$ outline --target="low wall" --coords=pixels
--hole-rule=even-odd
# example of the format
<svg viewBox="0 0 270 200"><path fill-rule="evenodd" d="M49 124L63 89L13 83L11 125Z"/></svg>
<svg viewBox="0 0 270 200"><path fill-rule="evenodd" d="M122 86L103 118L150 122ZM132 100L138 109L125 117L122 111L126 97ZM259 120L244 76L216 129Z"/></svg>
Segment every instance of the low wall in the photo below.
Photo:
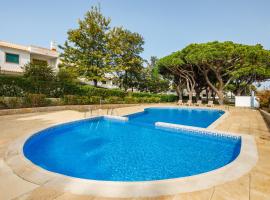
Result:
<svg viewBox="0 0 270 200"><path fill-rule="evenodd" d="M29 113L40 112L60 111L63 110L70 110L87 111L91 109L93 110L100 109L109 109L125 107L134 106L138 104L104 104L102 105L72 105L58 106L40 107L27 108L13 109L6 109L0 110L0 116L4 115L19 114Z"/></svg>
<svg viewBox="0 0 270 200"><path fill-rule="evenodd" d="M235 106L238 107L251 107L249 108L253 107L257 108L259 107L259 103L257 99L255 98L257 97L247 96L235 96Z"/></svg>
<svg viewBox="0 0 270 200"><path fill-rule="evenodd" d="M267 112L267 111L260 109L260 112L265 120L268 126L270 127L270 113Z"/></svg>

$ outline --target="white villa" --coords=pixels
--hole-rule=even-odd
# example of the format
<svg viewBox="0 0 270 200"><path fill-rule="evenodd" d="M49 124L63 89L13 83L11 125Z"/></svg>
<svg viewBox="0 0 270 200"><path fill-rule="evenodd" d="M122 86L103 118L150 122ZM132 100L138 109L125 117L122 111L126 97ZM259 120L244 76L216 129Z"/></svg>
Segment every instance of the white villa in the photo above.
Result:
<svg viewBox="0 0 270 200"><path fill-rule="evenodd" d="M26 64L30 62L45 62L56 70L58 69L59 59L59 54L57 51L56 46L54 42L51 42L50 49L29 45L31 46L27 46L15 44L3 41L0 40L0 73L7 74L19 74L23 72L22 67Z"/></svg>
<svg viewBox="0 0 270 200"><path fill-rule="evenodd" d="M119 88L118 84L114 81L116 75L111 74L107 73L106 73L104 77L104 80L103 81L99 81L97 82L97 86L110 89L115 89ZM81 81L89 85L94 85L94 82L92 81L88 81L88 80L84 78L80 78Z"/></svg>
<svg viewBox="0 0 270 200"><path fill-rule="evenodd" d="M50 49L31 45L29 46L20 45L0 40L0 74L20 74L23 72L22 67L26 64L30 62L45 62L52 67L57 71L60 62L59 55L55 42L51 42ZM118 88L118 86L113 80L113 76L109 74L106 74L103 81L98 81L98 86L106 88ZM88 81L84 78L80 78L80 80L90 85L94 85L93 81Z"/></svg>

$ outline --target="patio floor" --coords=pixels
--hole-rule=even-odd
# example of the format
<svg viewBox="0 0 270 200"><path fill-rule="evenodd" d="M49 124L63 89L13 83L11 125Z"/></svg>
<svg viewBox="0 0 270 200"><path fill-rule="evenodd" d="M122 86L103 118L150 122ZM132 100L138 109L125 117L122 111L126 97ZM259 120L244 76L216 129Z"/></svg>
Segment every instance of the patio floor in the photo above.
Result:
<svg viewBox="0 0 270 200"><path fill-rule="evenodd" d="M256 140L259 156L259 160L256 166L250 172L239 179L201 191L196 192L156 198L136 198L136 199L185 200L185 199L192 200L269 200L270 198L270 136L270 132L259 111L248 109L244 109L229 107L230 114L215 129L219 130L253 135ZM56 124L88 117L88 113L73 111L63 111L44 113L36 113L0 116L0 199L6 200L10 199L31 200L53 199L60 200L104 200L110 198L106 198L87 196L80 196L55 190L51 188L31 183L22 179L13 173L11 169L7 165L3 159L8 145L14 140L19 137L49 126ZM122 115L142 111L145 106L135 106L115 109L114 115ZM106 110L94 111L98 114L106 114ZM159 103L157 106L161 106Z"/></svg>

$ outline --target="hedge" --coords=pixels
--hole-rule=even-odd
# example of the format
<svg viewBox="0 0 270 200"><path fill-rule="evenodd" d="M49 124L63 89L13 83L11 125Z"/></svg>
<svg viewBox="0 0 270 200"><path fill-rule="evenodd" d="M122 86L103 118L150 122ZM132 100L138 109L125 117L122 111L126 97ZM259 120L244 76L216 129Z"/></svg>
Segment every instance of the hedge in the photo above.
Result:
<svg viewBox="0 0 270 200"><path fill-rule="evenodd" d="M74 82L70 83L53 81L49 83L42 82L38 82L32 83L27 79L22 76L14 76L0 75L0 97L10 97L8 98L0 98L0 107L10 108L29 107L43 106L54 105L61 105L68 104L66 105L87 104L99 104L101 99L105 103L149 103L168 102L172 102L177 101L177 95L158 94L134 92L126 92L119 89L111 89L99 88L87 85L82 85ZM50 99L51 97L56 98L61 98L60 102L51 101ZM42 90L37 95L36 88L38 85Z"/></svg>
<svg viewBox="0 0 270 200"><path fill-rule="evenodd" d="M76 94L79 90L80 92L80 85L75 83L65 83L54 81L49 82L39 81L32 82L24 77L22 76L18 76L0 75L0 96L19 97L23 96L28 93L40 93L36 91L38 87L41 88L41 93L46 95L48 97L60 97L66 94Z"/></svg>
<svg viewBox="0 0 270 200"><path fill-rule="evenodd" d="M85 85L80 87L80 91L79 94L89 96L99 96L103 98L105 98L111 96L124 98L127 94L127 93L121 90L117 89L111 89L99 88L87 85Z"/></svg>
<svg viewBox="0 0 270 200"><path fill-rule="evenodd" d="M169 95L165 94L156 94L139 92L135 92L133 93L129 93L130 96L138 98L147 97L153 97L160 98L160 101L163 102L172 102L177 101L178 97L176 95L170 94Z"/></svg>

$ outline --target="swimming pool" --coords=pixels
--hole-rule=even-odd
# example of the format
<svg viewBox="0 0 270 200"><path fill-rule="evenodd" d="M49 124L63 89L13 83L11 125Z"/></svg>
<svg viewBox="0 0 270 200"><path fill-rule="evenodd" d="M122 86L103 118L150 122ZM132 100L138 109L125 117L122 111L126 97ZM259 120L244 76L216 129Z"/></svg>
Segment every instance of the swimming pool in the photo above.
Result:
<svg viewBox="0 0 270 200"><path fill-rule="evenodd" d="M130 122L132 122L143 125L147 124L151 124L154 125L156 121L157 122L162 122L192 126L204 128L208 127L210 125L225 113L225 112L221 110L209 109L195 109L185 108L166 107L162 108L148 108L141 112L133 114L126 116L128 117Z"/></svg>
<svg viewBox="0 0 270 200"><path fill-rule="evenodd" d="M47 170L73 177L95 180L110 181L123 181L127 182L160 180L184 177L195 175L214 170L222 167L233 161L239 154L241 147L241 137L229 137L221 135L201 134L195 131L184 130L162 129L155 126L152 119L148 120L150 110L152 117L159 109L151 109L147 111L148 117L140 114L141 118L136 115L131 115L129 121L120 121L99 117L60 125L46 129L34 135L27 140L23 148L24 155L35 164ZM206 123L198 123L195 125L208 126ZM163 111L170 113L176 111L163 109ZM156 115L158 120L162 119L162 115ZM169 117L165 119L175 119ZM190 112L194 115L195 112Z"/></svg>

